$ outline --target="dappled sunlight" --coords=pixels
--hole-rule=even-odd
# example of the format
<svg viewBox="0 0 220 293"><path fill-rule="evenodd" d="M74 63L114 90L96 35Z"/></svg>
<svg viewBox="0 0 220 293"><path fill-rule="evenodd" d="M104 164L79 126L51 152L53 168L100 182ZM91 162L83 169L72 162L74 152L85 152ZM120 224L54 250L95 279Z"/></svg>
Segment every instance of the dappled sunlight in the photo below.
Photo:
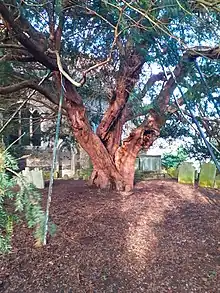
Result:
<svg viewBox="0 0 220 293"><path fill-rule="evenodd" d="M103 191L89 188L81 181L56 181L54 187L54 194L51 209L51 219L58 226L55 236L49 239L48 244L45 248L39 249L33 247L33 238L31 232L23 226L13 239L13 253L0 259L3 270L3 276L0 280L5 293L20 292L93 292L102 293L121 292L129 293L133 292L156 293L181 292L185 293L192 292L200 293L207 292L218 292L220 282L219 275L220 260L219 255L219 241L220 211L218 206L209 204L206 198L207 193L218 196L218 191L210 191L185 185L181 185L174 181L164 181L154 180L142 183L136 186L134 193L124 197L111 191Z"/></svg>
<svg viewBox="0 0 220 293"><path fill-rule="evenodd" d="M155 181L155 185L152 181L146 182L141 182L136 187L137 192L130 196L129 198L122 202L121 211L126 219L128 220L128 228L125 237L126 255L125 257L127 262L129 262L135 273L151 265L158 252L159 246L161 240L160 237L161 229L166 221L167 214L176 214L181 206L187 202L187 206L196 202L207 203L206 199L197 188L189 185L181 185L173 181ZM171 240L168 249L170 258L172 262L177 257L175 251L175 245L177 244L184 247L189 241L181 234L184 229L184 224L179 235L175 234L175 238L174 245Z"/></svg>
<svg viewBox="0 0 220 293"><path fill-rule="evenodd" d="M130 225L126 238L126 242L127 250L129 253L133 262L135 261L139 264L138 265L142 263L146 263L148 259L152 257L152 255L154 252L157 245L157 238L153 231L152 227L150 227L148 221L144 218L146 217L141 217L138 222L135 226Z"/></svg>
<svg viewBox="0 0 220 293"><path fill-rule="evenodd" d="M157 187L160 192L163 188L163 193L159 192L156 194L155 189L151 188L151 182L147 183L142 182L135 188L139 191L132 195L125 201L121 204L121 210L125 218L127 218L129 227L125 236L126 246L126 258L129 258L135 271L141 270L144 265L146 267L153 258L156 252L158 244L157 228L164 220L164 215L167 211L176 207L167 195L175 192L169 184L165 189L163 182L157 182Z"/></svg>

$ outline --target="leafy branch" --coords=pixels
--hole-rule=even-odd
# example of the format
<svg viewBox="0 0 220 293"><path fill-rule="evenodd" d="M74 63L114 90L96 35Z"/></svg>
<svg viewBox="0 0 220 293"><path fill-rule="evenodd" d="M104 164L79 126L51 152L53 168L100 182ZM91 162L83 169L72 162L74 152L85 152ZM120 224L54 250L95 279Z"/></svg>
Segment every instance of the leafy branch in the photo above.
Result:
<svg viewBox="0 0 220 293"><path fill-rule="evenodd" d="M11 241L13 234L13 227L19 220L23 220L23 215L27 223L28 227L34 229L34 234L36 241L35 246L41 246L43 239L43 227L45 215L41 207L41 195L39 191L32 185L26 182L26 180L17 172L18 168L15 159L7 152L5 152L1 147L0 158L0 253L6 253L10 251L11 247ZM16 177L11 177L12 174Z"/></svg>

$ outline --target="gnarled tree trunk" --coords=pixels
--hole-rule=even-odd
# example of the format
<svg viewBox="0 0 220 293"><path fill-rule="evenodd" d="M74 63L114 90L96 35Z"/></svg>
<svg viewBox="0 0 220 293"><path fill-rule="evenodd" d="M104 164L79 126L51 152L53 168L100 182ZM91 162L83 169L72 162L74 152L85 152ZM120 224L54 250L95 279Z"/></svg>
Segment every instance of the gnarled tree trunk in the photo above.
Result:
<svg viewBox="0 0 220 293"><path fill-rule="evenodd" d="M115 188L118 190L124 190L128 191L132 189L134 184L135 160L140 150L143 149L147 150L159 135L161 126L166 122L165 114L169 101L171 95L176 85L175 81L172 77L168 80L158 97L157 102L160 113L153 110L149 110L145 120L141 125L130 134L128 138L121 142L122 127L126 119L127 110L126 105L128 98L126 83L127 74L124 78L120 77L118 85L120 87L116 89L116 99L110 105L104 116L96 134L92 131L85 113L85 109L82 103L81 98L73 87L66 80L66 102L68 115L71 122L74 134L77 140L89 155L93 165L93 170L90 183L102 188ZM180 63L174 71L177 80L183 75L185 66Z"/></svg>
<svg viewBox="0 0 220 293"><path fill-rule="evenodd" d="M66 108L72 127L75 138L85 151L87 152L91 159L93 166L93 171L90 182L91 184L95 184L97 187L104 188L115 188L119 190L124 190L123 178L120 174L115 165L112 157L103 143L99 137L93 132L86 116L85 109L81 101L80 97L74 88L73 88L67 80L65 84L66 88ZM78 104L74 102L78 100Z"/></svg>
<svg viewBox="0 0 220 293"><path fill-rule="evenodd" d="M122 50L124 54L120 54L120 65L116 80L115 90L108 108L98 128L96 133L93 132L86 115L86 110L81 97L71 83L63 77L63 83L65 87L65 108L69 118L75 138L82 147L90 156L93 166L93 171L90 182L101 188L115 188L118 190L129 190L133 189L134 179L135 160L139 151L143 148L148 149L159 135L159 131L165 120L162 119L166 111L172 93L176 86L176 82L184 75L188 64L181 62L176 67L174 71L175 79L172 76L166 83L158 97L156 103L160 113L154 111L150 111L142 125L132 132L122 143L121 138L124 123L127 119L127 104L130 94L139 78L139 75L145 62L145 56L142 56L139 50L135 49L132 42L128 39ZM39 62L47 68L56 73L53 78L61 85L59 67L57 63L56 56L52 56L45 51L48 45L44 35L38 32L36 35L35 29L22 18L14 17L10 12L4 1L0 1L0 14L7 23L19 42L25 49L28 53L27 57L31 57L34 61ZM23 88L28 87L35 88L40 91L52 101L51 95L41 87L31 83L21 83L13 88L1 88L0 92L7 90L8 93ZM62 22L61 20L55 34L53 26L50 32L54 37L54 47L59 51L61 39ZM159 75L153 81L164 79L164 75ZM147 46L145 41L141 46ZM218 53L215 49L215 56ZM212 54L211 51L205 54ZM42 46L40 40L42 40Z"/></svg>
<svg viewBox="0 0 220 293"><path fill-rule="evenodd" d="M134 180L135 160L140 150L145 147L147 150L159 134L160 122L156 113L152 111L148 116L147 120L138 128L130 134L130 136L122 142L121 147L118 143L116 149L112 153L98 135L93 132L86 116L84 107L78 94L74 88L66 80L66 108L72 127L74 134L77 140L90 157L93 165L93 171L90 180L90 184L93 184L100 188L113 188L119 190L124 190L128 191L133 188ZM110 146L113 140L109 140L109 144Z"/></svg>
<svg viewBox="0 0 220 293"><path fill-rule="evenodd" d="M68 81L65 82L67 111L72 127L74 135L79 143L88 154L89 155L93 165L93 171L89 182L101 188L115 188L118 190L129 190L133 188L134 170L135 160L139 150L141 149L142 145L140 144L133 148L134 143L129 147L125 147L121 140L123 126L126 120L127 109L126 104L128 100L130 91L132 90L138 79L142 67L144 63L143 57L139 56L132 52L130 57L125 61L119 70L115 91L109 106L97 130L97 135L92 131L85 113L85 109L82 103L81 98L76 91Z"/></svg>
<svg viewBox="0 0 220 293"><path fill-rule="evenodd" d="M120 75L117 81L114 96L97 130L97 135L93 132L87 118L81 98L73 86L66 80L65 82L66 96L65 95L67 113L71 123L74 135L79 143L90 157L93 165L93 171L89 183L101 188L114 188L118 190L124 190L128 191L132 189L134 184L135 160L140 150L144 148L146 150L150 147L159 135L161 126L165 123L165 113L169 102L170 96L176 85L175 81L172 77L167 81L157 99L157 105L160 112L153 110L149 110L145 120L141 125L130 134L128 138L121 142L122 129L126 120L127 110L127 102L129 97L129 93L134 86L140 73L143 62L142 58L132 55L134 59L127 64L123 64ZM184 72L184 64L179 64L174 71L177 80Z"/></svg>

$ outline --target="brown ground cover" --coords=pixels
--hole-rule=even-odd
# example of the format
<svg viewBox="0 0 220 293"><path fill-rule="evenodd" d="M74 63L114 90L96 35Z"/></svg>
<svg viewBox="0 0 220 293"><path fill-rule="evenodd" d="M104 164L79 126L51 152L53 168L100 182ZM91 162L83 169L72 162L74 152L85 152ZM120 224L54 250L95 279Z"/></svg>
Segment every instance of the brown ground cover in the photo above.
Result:
<svg viewBox="0 0 220 293"><path fill-rule="evenodd" d="M51 218L57 226L57 233L53 238L49 238L47 247L35 248L32 232L24 226L18 228L13 239L13 250L8 256L0 256L0 292L15 293L72 293L101 293L120 292L137 293L141 292L158 293L191 293L195 292L208 293L215 293L220 292L220 192L215 190L198 188L179 184L174 181L155 180L138 183L133 194L127 195L121 195L113 192L101 191L87 187L83 181L55 181L51 210ZM42 193L46 196L47 190Z"/></svg>

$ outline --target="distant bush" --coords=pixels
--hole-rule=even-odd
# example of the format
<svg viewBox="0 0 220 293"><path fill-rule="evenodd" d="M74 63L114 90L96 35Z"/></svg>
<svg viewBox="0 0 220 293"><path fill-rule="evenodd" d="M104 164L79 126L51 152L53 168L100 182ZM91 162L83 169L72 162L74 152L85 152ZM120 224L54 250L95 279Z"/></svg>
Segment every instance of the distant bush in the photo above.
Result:
<svg viewBox="0 0 220 293"><path fill-rule="evenodd" d="M87 180L85 181L89 180L90 177L92 173L93 169L94 168L90 167L85 169L80 169L78 173L78 178L80 179Z"/></svg>
<svg viewBox="0 0 220 293"><path fill-rule="evenodd" d="M180 164L186 160L188 156L188 152L182 147L179 147L176 154L169 153L165 154L164 155L162 159L162 166L166 168L167 169L173 168L177 168Z"/></svg>
<svg viewBox="0 0 220 293"><path fill-rule="evenodd" d="M172 178L176 178L177 179L178 178L179 168L177 167L171 167L167 169L167 174Z"/></svg>

